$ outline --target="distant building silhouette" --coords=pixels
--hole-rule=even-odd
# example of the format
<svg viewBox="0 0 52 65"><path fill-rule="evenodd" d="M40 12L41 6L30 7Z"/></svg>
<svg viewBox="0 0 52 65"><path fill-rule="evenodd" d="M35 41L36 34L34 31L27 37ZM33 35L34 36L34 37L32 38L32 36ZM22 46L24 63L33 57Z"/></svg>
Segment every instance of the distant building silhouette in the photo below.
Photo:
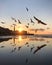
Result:
<svg viewBox="0 0 52 65"><path fill-rule="evenodd" d="M28 31L24 31L20 32L17 30L16 32L14 28L14 31L11 30L7 28L0 27L0 36L6 35L4 36L11 35L34 35L26 32Z"/></svg>

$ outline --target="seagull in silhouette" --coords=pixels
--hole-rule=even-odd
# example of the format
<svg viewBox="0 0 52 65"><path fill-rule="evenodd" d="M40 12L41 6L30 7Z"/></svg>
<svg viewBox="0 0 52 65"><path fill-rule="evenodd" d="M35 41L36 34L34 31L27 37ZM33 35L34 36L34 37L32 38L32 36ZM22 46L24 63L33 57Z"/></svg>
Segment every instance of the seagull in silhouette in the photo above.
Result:
<svg viewBox="0 0 52 65"><path fill-rule="evenodd" d="M29 47L29 45L26 46Z"/></svg>
<svg viewBox="0 0 52 65"><path fill-rule="evenodd" d="M0 22L3 24L5 24L5 22Z"/></svg>
<svg viewBox="0 0 52 65"><path fill-rule="evenodd" d="M6 46L1 46L0 48L4 48Z"/></svg>
<svg viewBox="0 0 52 65"><path fill-rule="evenodd" d="M29 25L29 23L26 24Z"/></svg>
<svg viewBox="0 0 52 65"><path fill-rule="evenodd" d="M21 24L20 20L18 18L18 23Z"/></svg>
<svg viewBox="0 0 52 65"><path fill-rule="evenodd" d="M31 47L31 52L34 48L35 47Z"/></svg>
<svg viewBox="0 0 52 65"><path fill-rule="evenodd" d="M33 23L34 25L35 22L30 18L31 23Z"/></svg>
<svg viewBox="0 0 52 65"><path fill-rule="evenodd" d="M48 25L47 24L43 22L34 16L34 19L38 21L38 25L40 23L44 25Z"/></svg>
<svg viewBox="0 0 52 65"><path fill-rule="evenodd" d="M26 26L25 24L26 28L29 28L29 24L28 22Z"/></svg>
<svg viewBox="0 0 52 65"><path fill-rule="evenodd" d="M46 46L46 44L42 45L37 47L39 49L40 49Z"/></svg>
<svg viewBox="0 0 52 65"><path fill-rule="evenodd" d="M45 44L43 45L37 47L37 49L32 53L34 54L41 49L47 45Z"/></svg>
<svg viewBox="0 0 52 65"><path fill-rule="evenodd" d="M30 28L28 27L30 26L26 25L25 24L26 28Z"/></svg>
<svg viewBox="0 0 52 65"><path fill-rule="evenodd" d="M18 21L14 18L12 16L11 19L15 21L16 22Z"/></svg>
<svg viewBox="0 0 52 65"><path fill-rule="evenodd" d="M10 52L15 52L16 48L15 46L15 48Z"/></svg>
<svg viewBox="0 0 52 65"><path fill-rule="evenodd" d="M18 48L18 52L21 48L21 47L20 45Z"/></svg>
<svg viewBox="0 0 52 65"><path fill-rule="evenodd" d="M29 44L27 41L25 45Z"/></svg>
<svg viewBox="0 0 52 65"><path fill-rule="evenodd" d="M27 13L29 10L26 6Z"/></svg>

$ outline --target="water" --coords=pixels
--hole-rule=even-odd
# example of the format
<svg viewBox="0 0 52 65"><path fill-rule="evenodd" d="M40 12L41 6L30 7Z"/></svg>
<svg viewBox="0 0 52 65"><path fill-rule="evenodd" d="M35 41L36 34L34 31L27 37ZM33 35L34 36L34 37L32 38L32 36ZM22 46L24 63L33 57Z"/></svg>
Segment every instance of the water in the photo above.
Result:
<svg viewBox="0 0 52 65"><path fill-rule="evenodd" d="M8 37L2 36L4 37L0 37L0 65L52 65L52 38L42 38L44 37L40 38L42 37L28 36L6 36Z"/></svg>

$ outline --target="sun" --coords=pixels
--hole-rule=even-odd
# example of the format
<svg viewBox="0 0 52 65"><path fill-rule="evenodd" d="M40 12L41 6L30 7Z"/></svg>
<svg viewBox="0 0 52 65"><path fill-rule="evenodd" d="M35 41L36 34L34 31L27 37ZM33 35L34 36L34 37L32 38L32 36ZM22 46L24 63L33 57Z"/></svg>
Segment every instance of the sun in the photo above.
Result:
<svg viewBox="0 0 52 65"><path fill-rule="evenodd" d="M18 31L21 32L24 30L22 28L18 28Z"/></svg>

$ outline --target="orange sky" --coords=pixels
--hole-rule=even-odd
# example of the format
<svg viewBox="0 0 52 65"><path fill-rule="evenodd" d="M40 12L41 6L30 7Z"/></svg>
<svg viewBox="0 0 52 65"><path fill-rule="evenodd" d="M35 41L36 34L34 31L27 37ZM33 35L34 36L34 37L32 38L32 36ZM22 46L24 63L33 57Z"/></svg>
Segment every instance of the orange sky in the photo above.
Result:
<svg viewBox="0 0 52 65"><path fill-rule="evenodd" d="M17 23L16 30L23 31L24 30L29 32L29 33L40 34L52 34L52 29L50 28L51 29L47 29L48 26L44 26L39 24L40 25L36 24L33 26L34 25L30 24L29 28L27 28L24 26L28 24L22 24L24 25L18 24ZM0 26L8 28L12 30L14 29L13 25L11 28L10 24L6 24L8 25L2 25ZM36 33L35 33L35 29L40 29L41 28L46 30L44 31L39 31ZM49 27L51 26L50 24Z"/></svg>

